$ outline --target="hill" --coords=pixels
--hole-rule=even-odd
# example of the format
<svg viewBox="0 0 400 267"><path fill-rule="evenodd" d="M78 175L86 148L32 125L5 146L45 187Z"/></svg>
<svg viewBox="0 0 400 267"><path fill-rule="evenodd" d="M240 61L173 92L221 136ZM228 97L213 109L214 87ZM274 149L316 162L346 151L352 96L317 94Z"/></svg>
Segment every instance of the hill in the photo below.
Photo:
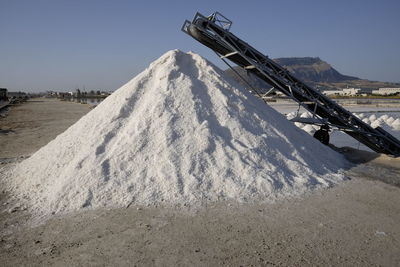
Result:
<svg viewBox="0 0 400 267"><path fill-rule="evenodd" d="M340 73L335 69L331 65L317 57L296 57L292 58L280 58L274 59L275 62L283 66L300 79L306 82L339 82L355 80L360 80L357 77L347 76Z"/></svg>
<svg viewBox="0 0 400 267"><path fill-rule="evenodd" d="M334 68L328 63L322 60L318 57L292 57L288 58L279 58L273 59L274 61L288 70L297 78L313 87L325 90L330 89L337 89L349 87L354 87L366 89L376 89L380 87L392 87L399 86L399 84L394 83L370 81L368 80L342 74ZM256 88L269 88L270 86L259 78L252 75L247 75L246 71L245 71L239 67L234 68ZM229 68L225 72L235 80L240 83L246 86L244 82Z"/></svg>

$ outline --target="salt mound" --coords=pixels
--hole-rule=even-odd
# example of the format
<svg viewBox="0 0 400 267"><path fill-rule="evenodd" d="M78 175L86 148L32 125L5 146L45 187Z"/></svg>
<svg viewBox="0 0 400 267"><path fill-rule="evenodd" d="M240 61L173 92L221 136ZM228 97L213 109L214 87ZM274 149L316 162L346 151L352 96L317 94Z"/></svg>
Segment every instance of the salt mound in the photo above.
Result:
<svg viewBox="0 0 400 267"><path fill-rule="evenodd" d="M372 114L369 118L370 121L373 122L377 119L376 115L374 114Z"/></svg>
<svg viewBox="0 0 400 267"><path fill-rule="evenodd" d="M303 112L300 116L300 118L312 118L313 116L311 113L307 112Z"/></svg>
<svg viewBox="0 0 400 267"><path fill-rule="evenodd" d="M159 203L196 205L210 201L225 200L246 201L267 200L299 194L319 186L329 186L343 179L338 169L344 164L343 157L317 141L296 127L283 116L240 87L234 87L223 72L198 55L175 50L166 53L133 79L119 89L76 123L28 159L19 164L8 181L14 195L25 200L32 211L43 215L89 208L155 204Z"/></svg>
<svg viewBox="0 0 400 267"><path fill-rule="evenodd" d="M400 130L400 118L398 118L392 122L391 127L396 130Z"/></svg>
<svg viewBox="0 0 400 267"><path fill-rule="evenodd" d="M364 113L361 113L357 114L357 117L361 119L362 119L366 116L365 115Z"/></svg>
<svg viewBox="0 0 400 267"><path fill-rule="evenodd" d="M376 128L380 126L382 126L383 122L382 120L378 119L376 120L371 123L371 127Z"/></svg>
<svg viewBox="0 0 400 267"><path fill-rule="evenodd" d="M390 118L389 117L387 114L385 114L379 117L380 120L385 121Z"/></svg>
<svg viewBox="0 0 400 267"><path fill-rule="evenodd" d="M369 118L366 118L362 119L363 122L369 124L370 122Z"/></svg>
<svg viewBox="0 0 400 267"><path fill-rule="evenodd" d="M400 125L400 118L398 118L392 122L392 125Z"/></svg>
<svg viewBox="0 0 400 267"><path fill-rule="evenodd" d="M312 135L313 135L316 130L315 129L313 126L313 125L308 124L302 128L303 130Z"/></svg>
<svg viewBox="0 0 400 267"><path fill-rule="evenodd" d="M294 119L297 115L297 112L291 112L287 114L286 117L288 120Z"/></svg>
<svg viewBox="0 0 400 267"><path fill-rule="evenodd" d="M392 124L395 120L393 117L389 117L386 121L386 122L390 127Z"/></svg>

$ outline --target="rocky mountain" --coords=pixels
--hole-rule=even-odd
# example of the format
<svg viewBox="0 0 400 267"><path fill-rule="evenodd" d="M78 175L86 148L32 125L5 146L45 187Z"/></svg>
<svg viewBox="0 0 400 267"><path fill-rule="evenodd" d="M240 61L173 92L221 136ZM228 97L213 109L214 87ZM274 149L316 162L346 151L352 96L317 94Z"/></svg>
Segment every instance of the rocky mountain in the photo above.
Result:
<svg viewBox="0 0 400 267"><path fill-rule="evenodd" d="M355 77L344 75L339 72L326 62L317 57L292 57L288 58L277 58L273 60L294 74L295 77L315 88L322 90L335 90L350 87L361 88L367 90L377 89L381 87L399 87L400 84L384 82L372 81ZM235 67L235 70L253 86L257 88L264 89L272 87L254 75L248 75L246 71L239 67ZM246 83L236 74L231 69L227 69L226 73L238 82L248 87Z"/></svg>
<svg viewBox="0 0 400 267"><path fill-rule="evenodd" d="M357 80L360 78L349 76L343 75L333 68L331 65L317 57L296 57L292 58L280 58L274 59L274 61L287 69L292 73L298 78L306 82L312 82L316 83L321 82L327 82L331 83L347 81L353 80Z"/></svg>

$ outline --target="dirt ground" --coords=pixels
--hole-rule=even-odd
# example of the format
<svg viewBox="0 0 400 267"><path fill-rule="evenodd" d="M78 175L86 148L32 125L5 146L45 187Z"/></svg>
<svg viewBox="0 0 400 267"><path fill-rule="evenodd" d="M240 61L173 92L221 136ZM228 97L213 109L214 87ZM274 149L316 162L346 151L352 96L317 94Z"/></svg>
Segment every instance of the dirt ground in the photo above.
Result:
<svg viewBox="0 0 400 267"><path fill-rule="evenodd" d="M42 98L35 98L26 103L11 107L9 114L4 118L0 118L0 158L11 158L28 155L33 153L53 139L59 134L64 131L90 110L88 104L78 104L73 102L61 101L56 99Z"/></svg>
<svg viewBox="0 0 400 267"><path fill-rule="evenodd" d="M356 164L346 172L350 180L330 189L317 191L301 198L265 205L222 203L212 205L196 211L185 211L161 207L131 207L123 209L89 211L52 218L43 224L34 226L26 223L30 216L24 211L11 209L7 195L2 191L0 195L0 257L2 266L210 266L371 266L400 266L400 160L351 149L341 149L343 153ZM88 106L54 100L40 99L13 108L8 117L0 120L0 157L4 169L21 156L32 153L52 139L89 111Z"/></svg>

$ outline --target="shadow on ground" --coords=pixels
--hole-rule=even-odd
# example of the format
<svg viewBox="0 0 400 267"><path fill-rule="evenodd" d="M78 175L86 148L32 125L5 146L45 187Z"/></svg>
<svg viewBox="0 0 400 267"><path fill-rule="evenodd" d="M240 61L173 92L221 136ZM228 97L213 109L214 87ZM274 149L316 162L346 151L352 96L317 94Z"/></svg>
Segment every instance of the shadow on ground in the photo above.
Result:
<svg viewBox="0 0 400 267"><path fill-rule="evenodd" d="M392 157L382 154L360 150L348 147L344 147L340 148L333 148L345 156L348 161L355 165L347 171L347 175L353 176L353 175L371 180L381 181L387 184L396 186L400 188L400 157L396 158Z"/></svg>
<svg viewBox="0 0 400 267"><path fill-rule="evenodd" d="M11 129L0 129L0 134L4 134L15 133L15 131Z"/></svg>

